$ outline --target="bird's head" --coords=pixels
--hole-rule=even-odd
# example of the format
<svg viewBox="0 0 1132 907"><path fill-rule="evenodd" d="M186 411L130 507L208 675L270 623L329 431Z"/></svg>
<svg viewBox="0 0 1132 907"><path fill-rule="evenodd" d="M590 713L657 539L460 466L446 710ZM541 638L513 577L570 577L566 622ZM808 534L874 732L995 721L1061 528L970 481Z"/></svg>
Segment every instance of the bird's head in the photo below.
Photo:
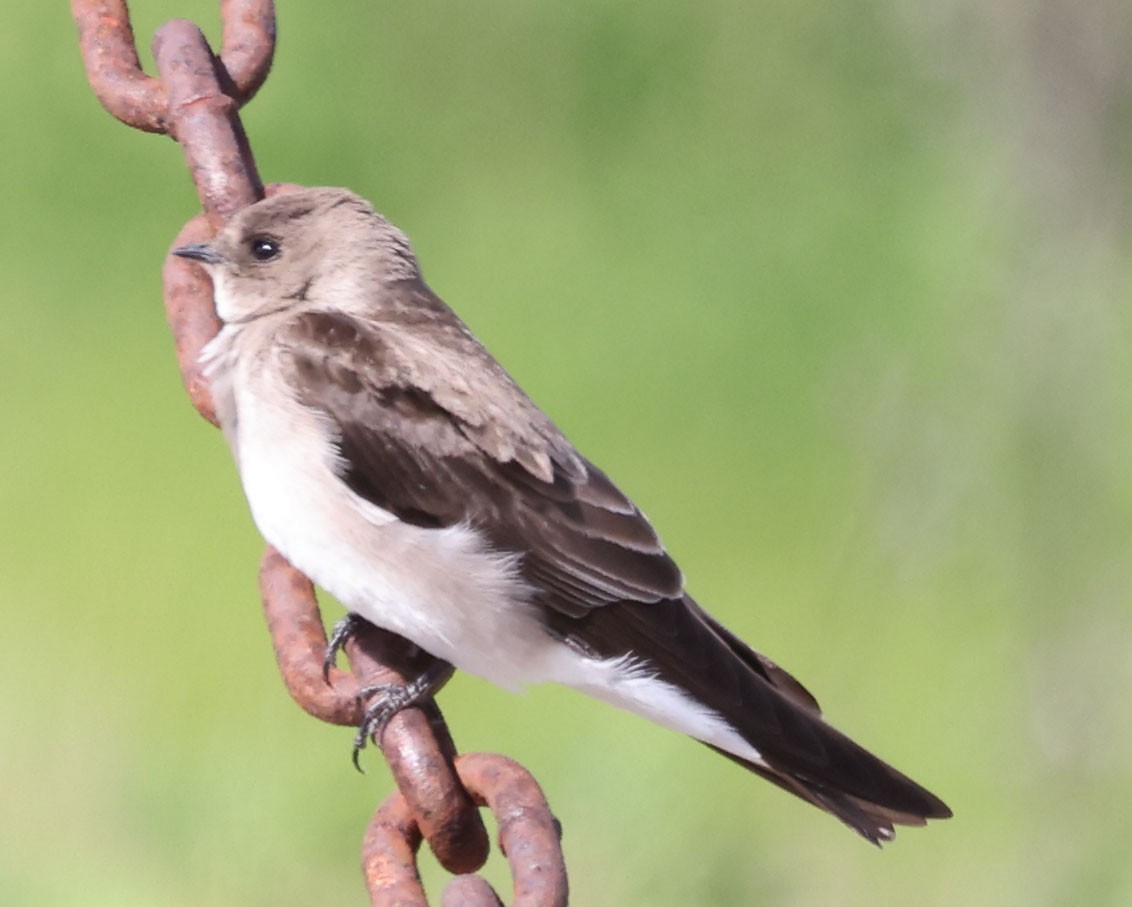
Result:
<svg viewBox="0 0 1132 907"><path fill-rule="evenodd" d="M202 263L212 278L217 312L224 323L242 323L274 312L330 308L358 315L373 315L382 302L381 286L420 278L419 266L406 236L356 194L340 188L316 188L295 191L266 199L239 211L211 241L174 248L173 254Z"/></svg>

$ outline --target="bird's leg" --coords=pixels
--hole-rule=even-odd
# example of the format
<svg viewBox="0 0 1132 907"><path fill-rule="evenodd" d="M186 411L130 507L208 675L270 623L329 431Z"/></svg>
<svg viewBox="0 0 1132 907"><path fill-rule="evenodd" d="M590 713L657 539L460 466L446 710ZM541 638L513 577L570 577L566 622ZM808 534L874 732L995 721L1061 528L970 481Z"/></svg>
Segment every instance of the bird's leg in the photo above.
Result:
<svg viewBox="0 0 1132 907"><path fill-rule="evenodd" d="M337 656L349 639L356 635L359 629L367 623L365 620L352 612L348 612L345 616L335 623L324 654L323 663L323 678L329 684L330 669L336 665Z"/></svg>
<svg viewBox="0 0 1132 907"><path fill-rule="evenodd" d="M405 684L382 684L363 688L359 694L361 698L378 697L366 706L365 713L354 740L353 763L360 772L359 755L371 736L380 740L380 736L389 722L397 713L429 699L451 678L455 671L454 666L435 658L426 668Z"/></svg>

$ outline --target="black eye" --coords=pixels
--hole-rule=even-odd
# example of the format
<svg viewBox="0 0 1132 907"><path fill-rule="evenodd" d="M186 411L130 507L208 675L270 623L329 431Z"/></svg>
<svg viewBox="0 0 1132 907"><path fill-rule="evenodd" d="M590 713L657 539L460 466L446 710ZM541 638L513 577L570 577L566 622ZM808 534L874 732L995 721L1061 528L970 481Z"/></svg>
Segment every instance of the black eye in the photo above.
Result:
<svg viewBox="0 0 1132 907"><path fill-rule="evenodd" d="M281 246L278 241L269 237L262 236L258 236L251 239L250 244L250 250L253 257L258 261L263 262L268 261L278 256L281 251Z"/></svg>

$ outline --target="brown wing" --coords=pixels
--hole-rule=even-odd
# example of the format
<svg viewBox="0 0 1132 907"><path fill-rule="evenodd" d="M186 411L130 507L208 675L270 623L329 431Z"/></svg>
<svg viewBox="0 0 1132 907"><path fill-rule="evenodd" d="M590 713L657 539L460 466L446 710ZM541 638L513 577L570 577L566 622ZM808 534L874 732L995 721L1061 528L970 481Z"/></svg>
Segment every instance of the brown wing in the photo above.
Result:
<svg viewBox="0 0 1132 907"><path fill-rule="evenodd" d="M395 328L377 330L343 314L306 313L289 323L280 339L301 401L331 417L337 431L343 479L358 495L414 525L437 528L466 522L480 530L497 548L523 553L522 569L545 605L575 618L595 607L627 599L647 603L682 595L682 576L645 517L600 470L584 459L459 324L415 325L411 344L433 334L429 350L400 348ZM506 414L512 424L501 431L500 414Z"/></svg>

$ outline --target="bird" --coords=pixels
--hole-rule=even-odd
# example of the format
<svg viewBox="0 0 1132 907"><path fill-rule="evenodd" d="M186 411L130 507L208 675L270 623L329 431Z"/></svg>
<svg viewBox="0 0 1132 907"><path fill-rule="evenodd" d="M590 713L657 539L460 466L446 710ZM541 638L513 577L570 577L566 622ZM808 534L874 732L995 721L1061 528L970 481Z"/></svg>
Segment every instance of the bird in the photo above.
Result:
<svg viewBox="0 0 1132 907"><path fill-rule="evenodd" d="M289 562L341 601L351 615L402 636L437 660L514 692L539 683L560 683L697 740L770 782L829 813L875 845L894 838L894 825L914 826L952 815L942 800L825 722L816 699L791 674L728 630L689 595L683 575L645 514L596 466L584 457L427 284L407 236L348 188L306 188L262 200L238 211L210 241L175 248L173 254L201 264L210 277L221 329L200 354L221 428L232 451L253 520L262 534ZM376 708L382 717L431 694L442 678L434 671Z"/></svg>

